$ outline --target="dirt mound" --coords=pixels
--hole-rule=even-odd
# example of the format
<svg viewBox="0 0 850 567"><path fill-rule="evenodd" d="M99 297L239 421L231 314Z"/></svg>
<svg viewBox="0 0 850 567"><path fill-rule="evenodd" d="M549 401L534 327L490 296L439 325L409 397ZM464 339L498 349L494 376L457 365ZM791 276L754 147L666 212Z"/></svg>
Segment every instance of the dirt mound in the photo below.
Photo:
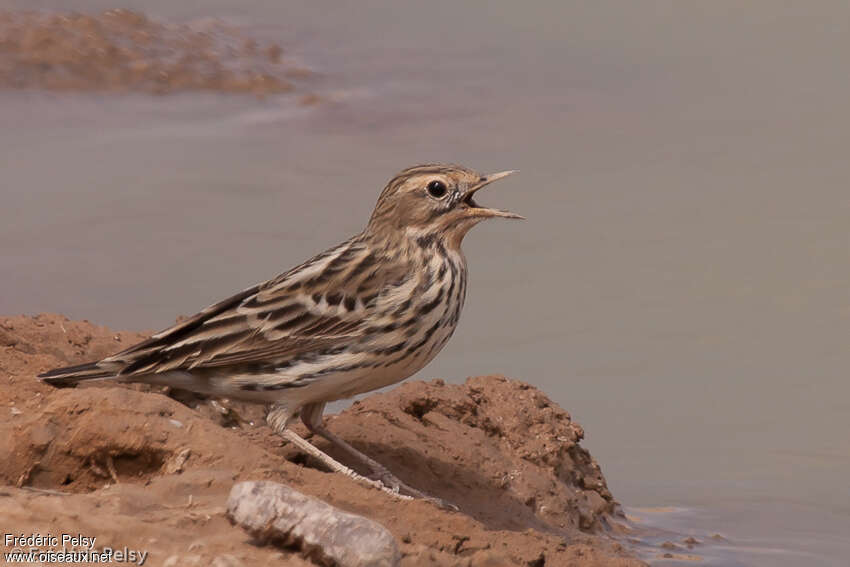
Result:
<svg viewBox="0 0 850 567"><path fill-rule="evenodd" d="M389 392L368 397L340 415L329 417L329 428L383 463L410 484L456 504L461 512L447 512L421 501L405 502L322 470L271 432L256 406L226 405L237 419L221 420L222 411L192 398L193 409L157 391L103 382L74 389L55 390L34 380L34 375L53 366L91 360L127 346L145 334L119 333L85 322L74 322L57 315L0 318L0 484L0 497L8 524L21 533L80 533L98 538L96 545L149 551L148 564L265 564L285 559L291 565L309 565L295 552L253 545L247 535L224 519L224 505L233 481L264 479L279 481L348 511L368 517L386 526L400 542L404 565L641 565L603 534L618 512L597 464L579 444L584 432L567 414L532 386L498 376L470 378L465 385L447 385L441 381L408 383Z"/></svg>
<svg viewBox="0 0 850 567"><path fill-rule="evenodd" d="M263 95L289 92L294 89L293 80L302 80L311 75L309 71L282 57L283 49L277 44L262 44L219 22L207 21L190 24L177 24L155 21L138 12L116 9L97 14L26 12L0 12L0 88L38 88L59 91L128 91L161 94L193 90ZM316 95L311 95L308 102L316 102Z"/></svg>
<svg viewBox="0 0 850 567"><path fill-rule="evenodd" d="M586 531L598 531L617 510L597 462L578 443L585 434L580 426L571 422L569 414L551 402L544 394L525 383L498 376L471 377L464 385L447 385L441 380L406 383L388 393L371 396L330 421L330 428L344 432L353 444L391 468L404 480L458 505L463 512L496 529L521 529L534 526L549 529L579 528Z"/></svg>

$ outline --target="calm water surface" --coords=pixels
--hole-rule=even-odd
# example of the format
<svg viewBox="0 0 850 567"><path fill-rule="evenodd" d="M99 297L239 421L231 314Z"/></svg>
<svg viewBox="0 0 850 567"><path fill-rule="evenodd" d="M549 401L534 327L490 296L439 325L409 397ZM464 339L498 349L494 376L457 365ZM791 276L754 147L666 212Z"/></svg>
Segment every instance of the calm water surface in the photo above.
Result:
<svg viewBox="0 0 850 567"><path fill-rule="evenodd" d="M230 2L177 3L153 0L120 3L169 21L219 17L265 39L280 41L289 54L320 72L312 87L333 101L316 107L298 107L291 99L190 95L163 97L0 93L0 313L58 312L120 328L161 328L223 296L275 274L362 229L383 183L401 167L425 161L456 161L484 171L519 169L521 174L490 189L482 202L526 214L527 222L491 222L472 231L465 244L471 271L470 295L459 331L440 357L419 375L460 381L467 375L501 372L536 384L569 410L589 433L586 444L603 466L613 491L642 521L703 539L718 532L729 541L707 551L709 565L846 566L850 552L850 215L850 72L850 7L843 2L785 5L773 2L514 3ZM97 0L13 1L0 6L97 10L114 6ZM641 513L641 507L674 507L671 513Z"/></svg>

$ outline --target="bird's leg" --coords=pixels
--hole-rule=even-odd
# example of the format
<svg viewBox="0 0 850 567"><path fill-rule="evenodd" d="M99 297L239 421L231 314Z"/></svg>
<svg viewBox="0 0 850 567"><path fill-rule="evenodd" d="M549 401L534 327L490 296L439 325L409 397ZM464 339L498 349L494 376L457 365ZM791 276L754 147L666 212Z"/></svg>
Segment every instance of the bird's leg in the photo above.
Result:
<svg viewBox="0 0 850 567"><path fill-rule="evenodd" d="M326 429L323 424L322 415L325 405L324 403L306 404L301 411L301 417L302 421L310 432L322 437L360 463L371 471L369 478L377 480L386 487L391 488L394 492L429 501L442 508L457 510L457 507L438 498L430 496L406 484L395 476L384 466L355 448L347 442Z"/></svg>
<svg viewBox="0 0 850 567"><path fill-rule="evenodd" d="M281 406L274 406L267 416L267 421L274 431L303 451L317 460L334 472L341 473L347 477L381 490L401 499L411 499L411 496L403 495L380 482L363 476L339 462L317 448L293 431L286 428L293 416L289 410Z"/></svg>
<svg viewBox="0 0 850 567"><path fill-rule="evenodd" d="M396 480L384 466L358 450L342 439L333 434L323 426L322 414L325 406L324 403L307 404L302 408L301 415L302 421L310 432L324 438L338 448L342 450L365 467L371 471L370 477L380 481L389 480ZM393 483L386 483L394 488Z"/></svg>

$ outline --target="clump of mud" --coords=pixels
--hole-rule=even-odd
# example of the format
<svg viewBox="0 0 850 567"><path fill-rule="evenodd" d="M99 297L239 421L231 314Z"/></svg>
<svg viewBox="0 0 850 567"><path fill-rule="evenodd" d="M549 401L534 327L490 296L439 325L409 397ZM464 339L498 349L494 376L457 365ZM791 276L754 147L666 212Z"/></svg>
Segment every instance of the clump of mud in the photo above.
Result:
<svg viewBox="0 0 850 567"><path fill-rule="evenodd" d="M153 20L141 13L117 8L95 15L70 13L18 12L0 12L0 89L43 89L55 91L118 91L163 94L187 91L205 91L267 95L291 92L295 87L294 81L306 78L311 72L284 58L282 47L276 44L265 44L243 36L236 30L216 21L188 24L165 23Z"/></svg>
<svg viewBox="0 0 850 567"><path fill-rule="evenodd" d="M568 413L531 385L501 376L479 376L453 386L440 380L406 383L387 392L370 395L339 415L327 417L327 428L382 463L410 485L455 504L458 512L446 511L421 500L402 501L324 469L301 451L286 443L264 423L262 406L229 405L207 412L208 402L133 385L93 381L75 388L55 389L34 379L48 368L98 359L146 337L150 333L118 332L84 321L72 321L53 313L34 316L0 317L0 504L5 522L20 533L77 533L97 538L97 545L150 551L151 565L313 565L296 550L257 545L226 520L225 503L235 481L272 480L379 523L392 532L402 554L401 567L573 566L580 567L646 567L608 537L623 520L597 463L581 444L584 432ZM323 439L311 439L318 446L346 462Z"/></svg>

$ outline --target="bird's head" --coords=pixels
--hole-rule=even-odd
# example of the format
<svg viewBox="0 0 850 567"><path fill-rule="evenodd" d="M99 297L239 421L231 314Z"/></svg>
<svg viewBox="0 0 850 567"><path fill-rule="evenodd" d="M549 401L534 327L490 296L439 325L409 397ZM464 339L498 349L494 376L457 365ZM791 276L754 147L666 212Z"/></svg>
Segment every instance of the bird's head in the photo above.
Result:
<svg viewBox="0 0 850 567"><path fill-rule="evenodd" d="M507 211L480 206L473 198L478 191L493 182L515 172L510 170L485 176L458 165L429 164L412 167L401 172L389 182L379 197L367 230L375 234L400 233L418 236L431 236L442 239L450 245L458 246L467 232L474 226L483 220L496 217L522 219L520 215Z"/></svg>

